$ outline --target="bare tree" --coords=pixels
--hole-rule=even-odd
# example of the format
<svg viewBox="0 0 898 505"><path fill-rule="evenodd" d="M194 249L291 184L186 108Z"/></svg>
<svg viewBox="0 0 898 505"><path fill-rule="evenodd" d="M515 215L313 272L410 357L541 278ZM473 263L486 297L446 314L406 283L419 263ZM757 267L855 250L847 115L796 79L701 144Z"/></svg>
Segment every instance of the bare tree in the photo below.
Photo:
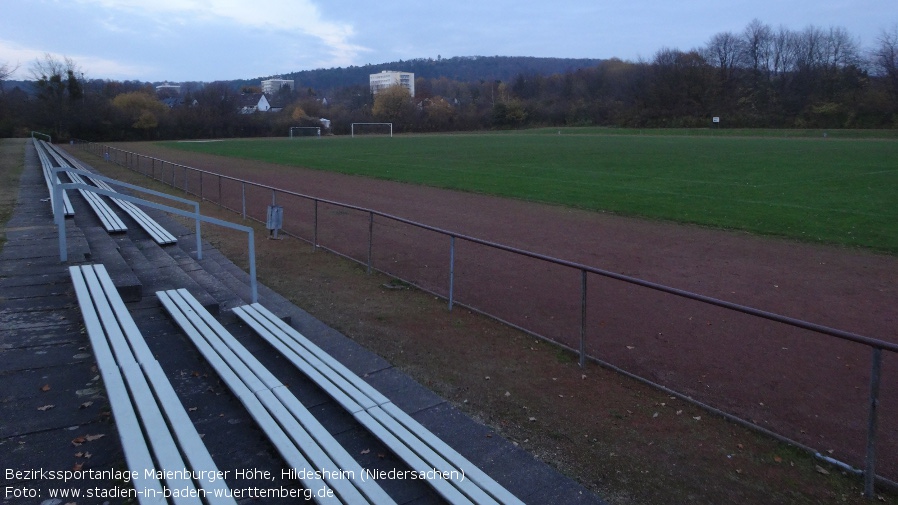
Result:
<svg viewBox="0 0 898 505"><path fill-rule="evenodd" d="M872 69L875 74L885 78L889 88L894 97L898 99L898 23L889 30L882 32L877 40L878 46L874 48L871 55Z"/></svg>
<svg viewBox="0 0 898 505"><path fill-rule="evenodd" d="M0 63L0 94L4 93L3 92L3 82L9 78L18 68L18 65L12 67L9 63Z"/></svg>
<svg viewBox="0 0 898 505"><path fill-rule="evenodd" d="M755 72L760 74L764 74L769 78L771 71L771 61L773 53L773 32L771 28L757 19L753 19L745 29L743 33L743 37L744 55L749 67Z"/></svg>

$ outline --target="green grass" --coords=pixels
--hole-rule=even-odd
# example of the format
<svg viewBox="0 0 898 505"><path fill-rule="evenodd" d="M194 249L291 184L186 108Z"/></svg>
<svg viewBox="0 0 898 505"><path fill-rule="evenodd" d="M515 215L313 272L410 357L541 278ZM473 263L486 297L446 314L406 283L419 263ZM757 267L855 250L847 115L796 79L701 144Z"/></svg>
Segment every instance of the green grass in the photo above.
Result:
<svg viewBox="0 0 898 505"><path fill-rule="evenodd" d="M552 128L520 132L352 138L239 140L207 143L165 143L180 149L257 160L575 207L749 232L898 253L898 142L890 132L836 131L824 138L821 131L740 130L726 131L663 130L563 129Z"/></svg>

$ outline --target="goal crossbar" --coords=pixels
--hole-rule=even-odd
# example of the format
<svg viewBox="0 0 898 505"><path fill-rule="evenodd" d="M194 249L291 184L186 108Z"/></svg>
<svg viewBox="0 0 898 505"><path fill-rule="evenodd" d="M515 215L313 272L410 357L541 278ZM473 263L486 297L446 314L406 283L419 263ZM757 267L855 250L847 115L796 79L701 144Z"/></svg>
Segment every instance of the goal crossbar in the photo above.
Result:
<svg viewBox="0 0 898 505"><path fill-rule="evenodd" d="M289 137L294 139L294 130L314 130L314 136L319 137L321 136L321 127L289 127Z"/></svg>
<svg viewBox="0 0 898 505"><path fill-rule="evenodd" d="M391 139L393 136L393 123L351 123L351 136L354 137L355 135L355 128L358 124L359 126L366 125L370 126L377 125L382 125L389 126L389 132Z"/></svg>

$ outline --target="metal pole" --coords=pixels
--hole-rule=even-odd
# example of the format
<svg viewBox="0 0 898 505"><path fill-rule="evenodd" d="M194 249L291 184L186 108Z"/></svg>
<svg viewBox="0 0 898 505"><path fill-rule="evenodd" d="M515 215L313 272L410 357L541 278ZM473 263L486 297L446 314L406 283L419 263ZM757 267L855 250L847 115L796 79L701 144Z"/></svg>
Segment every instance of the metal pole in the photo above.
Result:
<svg viewBox="0 0 898 505"><path fill-rule="evenodd" d="M184 190L185 194L189 194L188 185L188 171L186 165L184 168L184 183L185 185Z"/></svg>
<svg viewBox="0 0 898 505"><path fill-rule="evenodd" d="M454 275L455 253L455 236L450 234L450 254L449 277L449 286L448 309L451 312L453 308L454 300Z"/></svg>
<svg viewBox="0 0 898 505"><path fill-rule="evenodd" d="M316 198L314 201L314 213L313 236L313 253L318 247L318 204L319 202Z"/></svg>
<svg viewBox="0 0 898 505"><path fill-rule="evenodd" d="M201 227L200 212L199 205L197 202L195 209L196 216L195 233L196 237L197 257L198 261L203 259L202 250Z"/></svg>
<svg viewBox="0 0 898 505"><path fill-rule="evenodd" d="M367 273L371 275L372 269L372 255L373 233L373 225L374 217L373 212L369 211L369 235L368 252Z"/></svg>
<svg viewBox="0 0 898 505"><path fill-rule="evenodd" d="M53 188L54 196L53 200L54 206L54 217L58 228L59 244L60 262L67 262L67 253L66 234L64 213L63 192L56 182L58 175L53 172Z"/></svg>
<svg viewBox="0 0 898 505"><path fill-rule="evenodd" d="M241 182L242 196L242 219L245 220L246 218L246 200L245 183Z"/></svg>
<svg viewBox="0 0 898 505"><path fill-rule="evenodd" d="M869 499L874 498L875 488L875 441L878 421L877 423L878 398L880 383L881 369L882 349L874 346L872 355L869 410L864 479L864 496Z"/></svg>
<svg viewBox="0 0 898 505"><path fill-rule="evenodd" d="M199 182L199 196L202 202L203 198L203 173L201 170L199 173L200 177Z"/></svg>
<svg viewBox="0 0 898 505"><path fill-rule="evenodd" d="M248 249L251 290L251 299L252 303L258 303L258 294L256 274L255 249L254 244L254 232L252 228L249 228L248 233L248 239L249 245Z"/></svg>
<svg viewBox="0 0 898 505"><path fill-rule="evenodd" d="M582 369L585 364L586 353L585 348L586 312L587 306L586 296L587 294L587 272L584 268L581 272L581 311L580 332L579 365Z"/></svg>
<svg viewBox="0 0 898 505"><path fill-rule="evenodd" d="M220 207L223 207L222 188L222 177L220 173L218 176L218 203Z"/></svg>

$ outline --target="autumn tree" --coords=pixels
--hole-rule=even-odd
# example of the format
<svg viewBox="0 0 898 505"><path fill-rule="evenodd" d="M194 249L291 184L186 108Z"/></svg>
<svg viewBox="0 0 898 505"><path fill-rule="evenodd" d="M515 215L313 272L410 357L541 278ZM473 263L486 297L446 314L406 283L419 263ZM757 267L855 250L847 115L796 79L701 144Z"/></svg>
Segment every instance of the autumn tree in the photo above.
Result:
<svg viewBox="0 0 898 505"><path fill-rule="evenodd" d="M112 102L114 106L122 115L131 128L142 130L146 138L149 138L151 131L159 126L160 119L168 110L166 106L151 94L140 91L121 94L115 97Z"/></svg>
<svg viewBox="0 0 898 505"><path fill-rule="evenodd" d="M375 96L372 108L372 113L377 120L401 124L408 123L414 111L414 106L412 103L412 98L409 90L401 85L394 85L379 91Z"/></svg>

